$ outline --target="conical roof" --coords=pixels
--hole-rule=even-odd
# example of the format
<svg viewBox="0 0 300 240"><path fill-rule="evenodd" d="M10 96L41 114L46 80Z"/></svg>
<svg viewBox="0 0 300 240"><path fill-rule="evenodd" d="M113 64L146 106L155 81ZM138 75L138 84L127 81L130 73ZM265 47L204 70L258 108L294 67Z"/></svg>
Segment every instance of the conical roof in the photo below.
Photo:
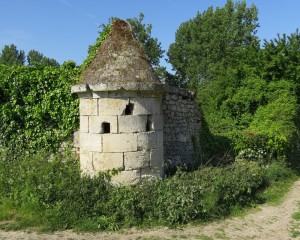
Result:
<svg viewBox="0 0 300 240"><path fill-rule="evenodd" d="M160 84L160 82L156 75L140 42L136 38L130 26L126 21L120 20L116 20L113 24L109 35L101 45L93 61L83 74L81 83L94 85L101 84L125 84L130 83L153 84Z"/></svg>

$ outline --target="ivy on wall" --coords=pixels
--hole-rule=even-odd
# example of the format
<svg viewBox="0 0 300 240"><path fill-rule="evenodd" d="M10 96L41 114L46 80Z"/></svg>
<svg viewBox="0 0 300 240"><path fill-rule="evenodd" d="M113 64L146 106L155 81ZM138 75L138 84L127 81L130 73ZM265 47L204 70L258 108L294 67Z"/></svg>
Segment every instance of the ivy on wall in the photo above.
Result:
<svg viewBox="0 0 300 240"><path fill-rule="evenodd" d="M0 65L0 141L6 146L12 148L23 148L36 151L43 149L46 150L53 150L58 148L62 141L71 136L74 131L78 128L78 100L76 96L71 94L70 87L78 82L79 71L74 62L69 61L64 63L61 67L37 66L10 66Z"/></svg>

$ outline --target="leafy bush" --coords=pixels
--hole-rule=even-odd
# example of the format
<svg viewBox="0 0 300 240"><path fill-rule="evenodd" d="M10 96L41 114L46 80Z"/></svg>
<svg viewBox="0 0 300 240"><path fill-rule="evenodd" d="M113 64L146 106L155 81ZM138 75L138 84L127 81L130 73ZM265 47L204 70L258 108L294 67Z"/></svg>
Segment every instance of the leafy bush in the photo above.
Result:
<svg viewBox="0 0 300 240"><path fill-rule="evenodd" d="M47 150L57 149L62 141L71 136L78 126L78 99L70 91L71 86L75 84L78 80L78 70L73 62L66 62L61 67L37 66L14 66L10 67L0 64L0 139L2 143L14 149L27 149L37 151L42 149Z"/></svg>
<svg viewBox="0 0 300 240"><path fill-rule="evenodd" d="M157 179L152 181L146 180L135 186L114 188L110 182L110 176L106 173L102 173L93 178L81 176L79 169L79 162L70 154L58 154L50 157L44 154L26 155L10 159L7 150L1 148L0 157L0 199L1 219L14 219L18 222L23 222L27 227L30 221L33 226L41 226L45 229L52 230L71 228L82 230L115 230L122 227L146 225L165 225L172 226L198 220L203 221L210 219L224 217L231 213L233 209L247 206L256 201L258 194L267 186L280 179L289 177L290 171L286 170L285 164L275 164L261 165L261 163L247 160L241 160L225 167L203 167L196 171L190 173L179 171L173 176L162 180Z"/></svg>

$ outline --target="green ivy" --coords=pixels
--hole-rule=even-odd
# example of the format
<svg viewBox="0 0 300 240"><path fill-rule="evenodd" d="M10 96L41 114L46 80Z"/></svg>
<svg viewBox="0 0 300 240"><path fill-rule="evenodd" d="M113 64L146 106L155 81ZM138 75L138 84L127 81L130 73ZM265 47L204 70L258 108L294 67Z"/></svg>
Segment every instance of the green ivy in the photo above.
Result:
<svg viewBox="0 0 300 240"><path fill-rule="evenodd" d="M70 91L71 86L77 83L79 70L72 61L64 63L60 68L47 66L43 67L39 66L14 66L10 67L2 65L0 67L0 139L3 144L14 149L19 149L23 148L36 151L41 150L53 150L58 148L62 141L71 136L78 126L78 99Z"/></svg>

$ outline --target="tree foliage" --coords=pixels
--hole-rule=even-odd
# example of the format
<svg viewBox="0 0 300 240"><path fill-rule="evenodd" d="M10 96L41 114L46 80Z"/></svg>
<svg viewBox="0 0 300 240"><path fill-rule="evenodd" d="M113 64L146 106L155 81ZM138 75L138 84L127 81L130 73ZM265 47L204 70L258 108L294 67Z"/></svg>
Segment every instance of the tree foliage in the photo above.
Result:
<svg viewBox="0 0 300 240"><path fill-rule="evenodd" d="M9 45L11 46L5 45L0 56L0 64L4 64L9 66L18 65L23 65L25 62L25 52L22 50L18 50L16 46L13 44Z"/></svg>
<svg viewBox="0 0 300 240"><path fill-rule="evenodd" d="M144 18L144 14L140 13L139 18L128 18L127 20L130 24L137 38L142 44L147 55L148 56L153 67L159 67L160 61L162 57L164 52L161 48L161 44L162 43L158 42L158 39L151 36L152 26L151 24L147 24L147 25L143 23Z"/></svg>
<svg viewBox="0 0 300 240"><path fill-rule="evenodd" d="M252 62L253 58L249 58L250 52L257 52L259 45L258 39L255 35L258 26L257 19L258 10L254 5L248 8L246 5L246 1L238 2L234 4L232 0L228 0L226 4L223 8L216 8L215 10L211 7L202 13L198 13L196 17L186 22L182 23L176 33L175 43L171 44L167 54L179 80L180 85L188 84L194 90L197 85L203 81L210 81L222 73L226 72L226 69L231 66L239 66L243 62Z"/></svg>
<svg viewBox="0 0 300 240"><path fill-rule="evenodd" d="M30 50L27 55L27 61L29 66L32 66L38 64L46 66L50 66L57 67L60 65L55 59L45 57L43 54L35 50Z"/></svg>
<svg viewBox="0 0 300 240"><path fill-rule="evenodd" d="M14 148L23 148L36 151L41 150L52 150L57 149L63 140L71 136L78 126L78 100L71 94L70 89L78 80L78 70L73 62L66 62L60 67L42 66L10 66L0 65L0 141L7 146Z"/></svg>
<svg viewBox="0 0 300 240"><path fill-rule="evenodd" d="M202 13L198 13L195 18L181 24L176 33L175 43L171 44L168 52L169 60L176 72L176 76L172 80L176 85L188 87L197 92L197 98L208 128L214 136L212 139L217 140L227 138L236 155L247 152L251 148L251 152L262 151L267 159L285 157L292 158L290 152L298 152L292 157L295 159L300 156L299 150L300 139L299 130L299 105L300 87L299 83L300 37L298 30L289 36L283 35L269 41L265 41L264 46L260 48L259 39L255 36L258 25L257 8L253 5L247 8L246 1L233 3L233 0L228 0L224 7L214 9L211 7ZM206 149L211 149L220 143L211 142L211 147L206 145ZM203 134L211 134L207 131Z"/></svg>

